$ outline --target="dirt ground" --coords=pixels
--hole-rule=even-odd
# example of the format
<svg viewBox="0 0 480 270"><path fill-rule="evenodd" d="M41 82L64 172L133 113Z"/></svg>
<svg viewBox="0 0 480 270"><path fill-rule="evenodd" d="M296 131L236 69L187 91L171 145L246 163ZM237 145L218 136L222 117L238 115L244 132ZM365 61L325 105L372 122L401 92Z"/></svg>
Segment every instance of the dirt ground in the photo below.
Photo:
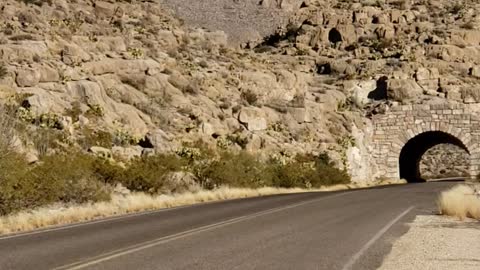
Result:
<svg viewBox="0 0 480 270"><path fill-rule="evenodd" d="M441 216L435 216L417 216L408 232L394 243L392 250L379 269L382 270L415 270L419 269L426 270L432 269L433 270L445 269L452 270L469 270L480 269L480 222L476 220L469 220L459 221L458 219Z"/></svg>

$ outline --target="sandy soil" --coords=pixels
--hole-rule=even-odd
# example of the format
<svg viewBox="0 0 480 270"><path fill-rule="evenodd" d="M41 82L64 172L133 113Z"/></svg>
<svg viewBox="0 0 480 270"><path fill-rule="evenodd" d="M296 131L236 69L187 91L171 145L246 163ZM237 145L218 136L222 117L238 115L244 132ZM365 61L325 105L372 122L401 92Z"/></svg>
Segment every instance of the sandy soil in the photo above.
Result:
<svg viewBox="0 0 480 270"><path fill-rule="evenodd" d="M392 250L379 269L382 270L416 270L420 269L425 270L439 270L443 269L454 270L476 270L480 269L480 222L476 220L467 220L461 221L455 218L440 216L417 216L408 232L394 243Z"/></svg>

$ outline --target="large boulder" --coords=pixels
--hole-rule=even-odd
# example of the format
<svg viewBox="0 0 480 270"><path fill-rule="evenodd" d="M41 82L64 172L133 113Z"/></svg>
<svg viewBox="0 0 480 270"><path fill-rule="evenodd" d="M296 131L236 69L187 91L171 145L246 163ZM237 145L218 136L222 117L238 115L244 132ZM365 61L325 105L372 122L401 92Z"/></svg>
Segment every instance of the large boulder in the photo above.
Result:
<svg viewBox="0 0 480 270"><path fill-rule="evenodd" d="M255 107L244 107L240 112L238 118L239 122L245 125L246 128L250 131L259 131L266 130L267 128L267 121L265 117L265 113L259 108Z"/></svg>
<svg viewBox="0 0 480 270"><path fill-rule="evenodd" d="M166 175L163 179L163 185L161 191L163 193L176 193L195 192L199 191L201 188L197 181L196 182L195 177L193 174L186 172L173 172Z"/></svg>
<svg viewBox="0 0 480 270"><path fill-rule="evenodd" d="M41 75L37 70L28 68L23 68L19 70L18 69L16 76L16 82L19 87L32 87L37 85L40 81Z"/></svg>
<svg viewBox="0 0 480 270"><path fill-rule="evenodd" d="M397 101L401 102L412 99L422 94L423 92L422 88L413 80L405 79L392 79L387 81L387 94L388 98Z"/></svg>
<svg viewBox="0 0 480 270"><path fill-rule="evenodd" d="M47 66L41 66L37 68L37 69L40 75L40 77L39 81L43 83L46 82L58 82L60 81L60 77L59 72L55 69L51 67Z"/></svg>
<svg viewBox="0 0 480 270"><path fill-rule="evenodd" d="M289 114L291 114L294 119L299 123L307 123L312 122L312 120L308 109L307 108L303 108L289 107L287 110Z"/></svg>
<svg viewBox="0 0 480 270"><path fill-rule="evenodd" d="M149 141L157 152L167 152L174 149L171 148L173 147L172 142L172 137L167 134L167 133L160 129L156 129L156 130L149 131L146 135L145 139Z"/></svg>

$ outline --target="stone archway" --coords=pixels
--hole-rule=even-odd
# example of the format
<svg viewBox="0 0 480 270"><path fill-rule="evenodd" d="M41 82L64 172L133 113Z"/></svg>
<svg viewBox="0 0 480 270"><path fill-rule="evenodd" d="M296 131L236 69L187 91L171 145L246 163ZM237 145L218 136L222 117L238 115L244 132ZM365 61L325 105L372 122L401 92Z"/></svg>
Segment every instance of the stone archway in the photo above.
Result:
<svg viewBox="0 0 480 270"><path fill-rule="evenodd" d="M437 104L433 105L404 105L391 108L387 113L373 116L373 132L371 152L372 158L371 166L376 168L375 177L380 178L398 179L402 177L407 178L412 181L419 180L418 171L418 162L421 155L430 148L438 144L445 143L456 145L463 149L469 154L467 167L469 178L476 179L480 171L480 118L472 111L468 105L460 104Z"/></svg>
<svg viewBox="0 0 480 270"><path fill-rule="evenodd" d="M428 150L437 145L444 144L452 144L457 146L464 150L470 156L470 152L463 142L456 137L448 133L441 131L428 131L415 136L409 140L403 147L400 153L399 160L399 166L400 178L405 179L409 182L421 182L426 181L421 174L420 169L420 162L423 156Z"/></svg>

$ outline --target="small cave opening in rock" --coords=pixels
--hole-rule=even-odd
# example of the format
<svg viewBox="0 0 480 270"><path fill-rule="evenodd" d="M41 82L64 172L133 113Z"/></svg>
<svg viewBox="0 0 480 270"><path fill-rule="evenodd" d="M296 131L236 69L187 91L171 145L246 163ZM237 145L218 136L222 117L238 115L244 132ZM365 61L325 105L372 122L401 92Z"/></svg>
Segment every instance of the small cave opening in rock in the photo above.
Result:
<svg viewBox="0 0 480 270"><path fill-rule="evenodd" d="M428 131L420 134L409 140L404 146L401 151L399 161L400 173L400 177L407 180L410 183L424 182L433 179L455 177L468 177L469 158L470 152L460 139L450 134L440 131ZM454 151L455 155L452 156L451 151ZM441 167L434 167L438 165L442 163ZM459 160L454 160L456 158Z"/></svg>
<svg viewBox="0 0 480 270"><path fill-rule="evenodd" d="M317 64L317 73L321 75L330 75L332 72L332 68L330 64L331 63L320 63L322 64Z"/></svg>
<svg viewBox="0 0 480 270"><path fill-rule="evenodd" d="M147 137L145 137L141 139L138 143L138 145L142 147L143 148L150 148L150 149L154 148L154 146L150 139Z"/></svg>
<svg viewBox="0 0 480 270"><path fill-rule="evenodd" d="M384 76L383 76L377 80L376 84L376 88L368 94L368 98L370 99L377 100L383 100L387 99L387 85L388 77Z"/></svg>
<svg viewBox="0 0 480 270"><path fill-rule="evenodd" d="M329 31L328 38L330 42L335 44L343 41L342 36L340 32L335 28L333 28Z"/></svg>

